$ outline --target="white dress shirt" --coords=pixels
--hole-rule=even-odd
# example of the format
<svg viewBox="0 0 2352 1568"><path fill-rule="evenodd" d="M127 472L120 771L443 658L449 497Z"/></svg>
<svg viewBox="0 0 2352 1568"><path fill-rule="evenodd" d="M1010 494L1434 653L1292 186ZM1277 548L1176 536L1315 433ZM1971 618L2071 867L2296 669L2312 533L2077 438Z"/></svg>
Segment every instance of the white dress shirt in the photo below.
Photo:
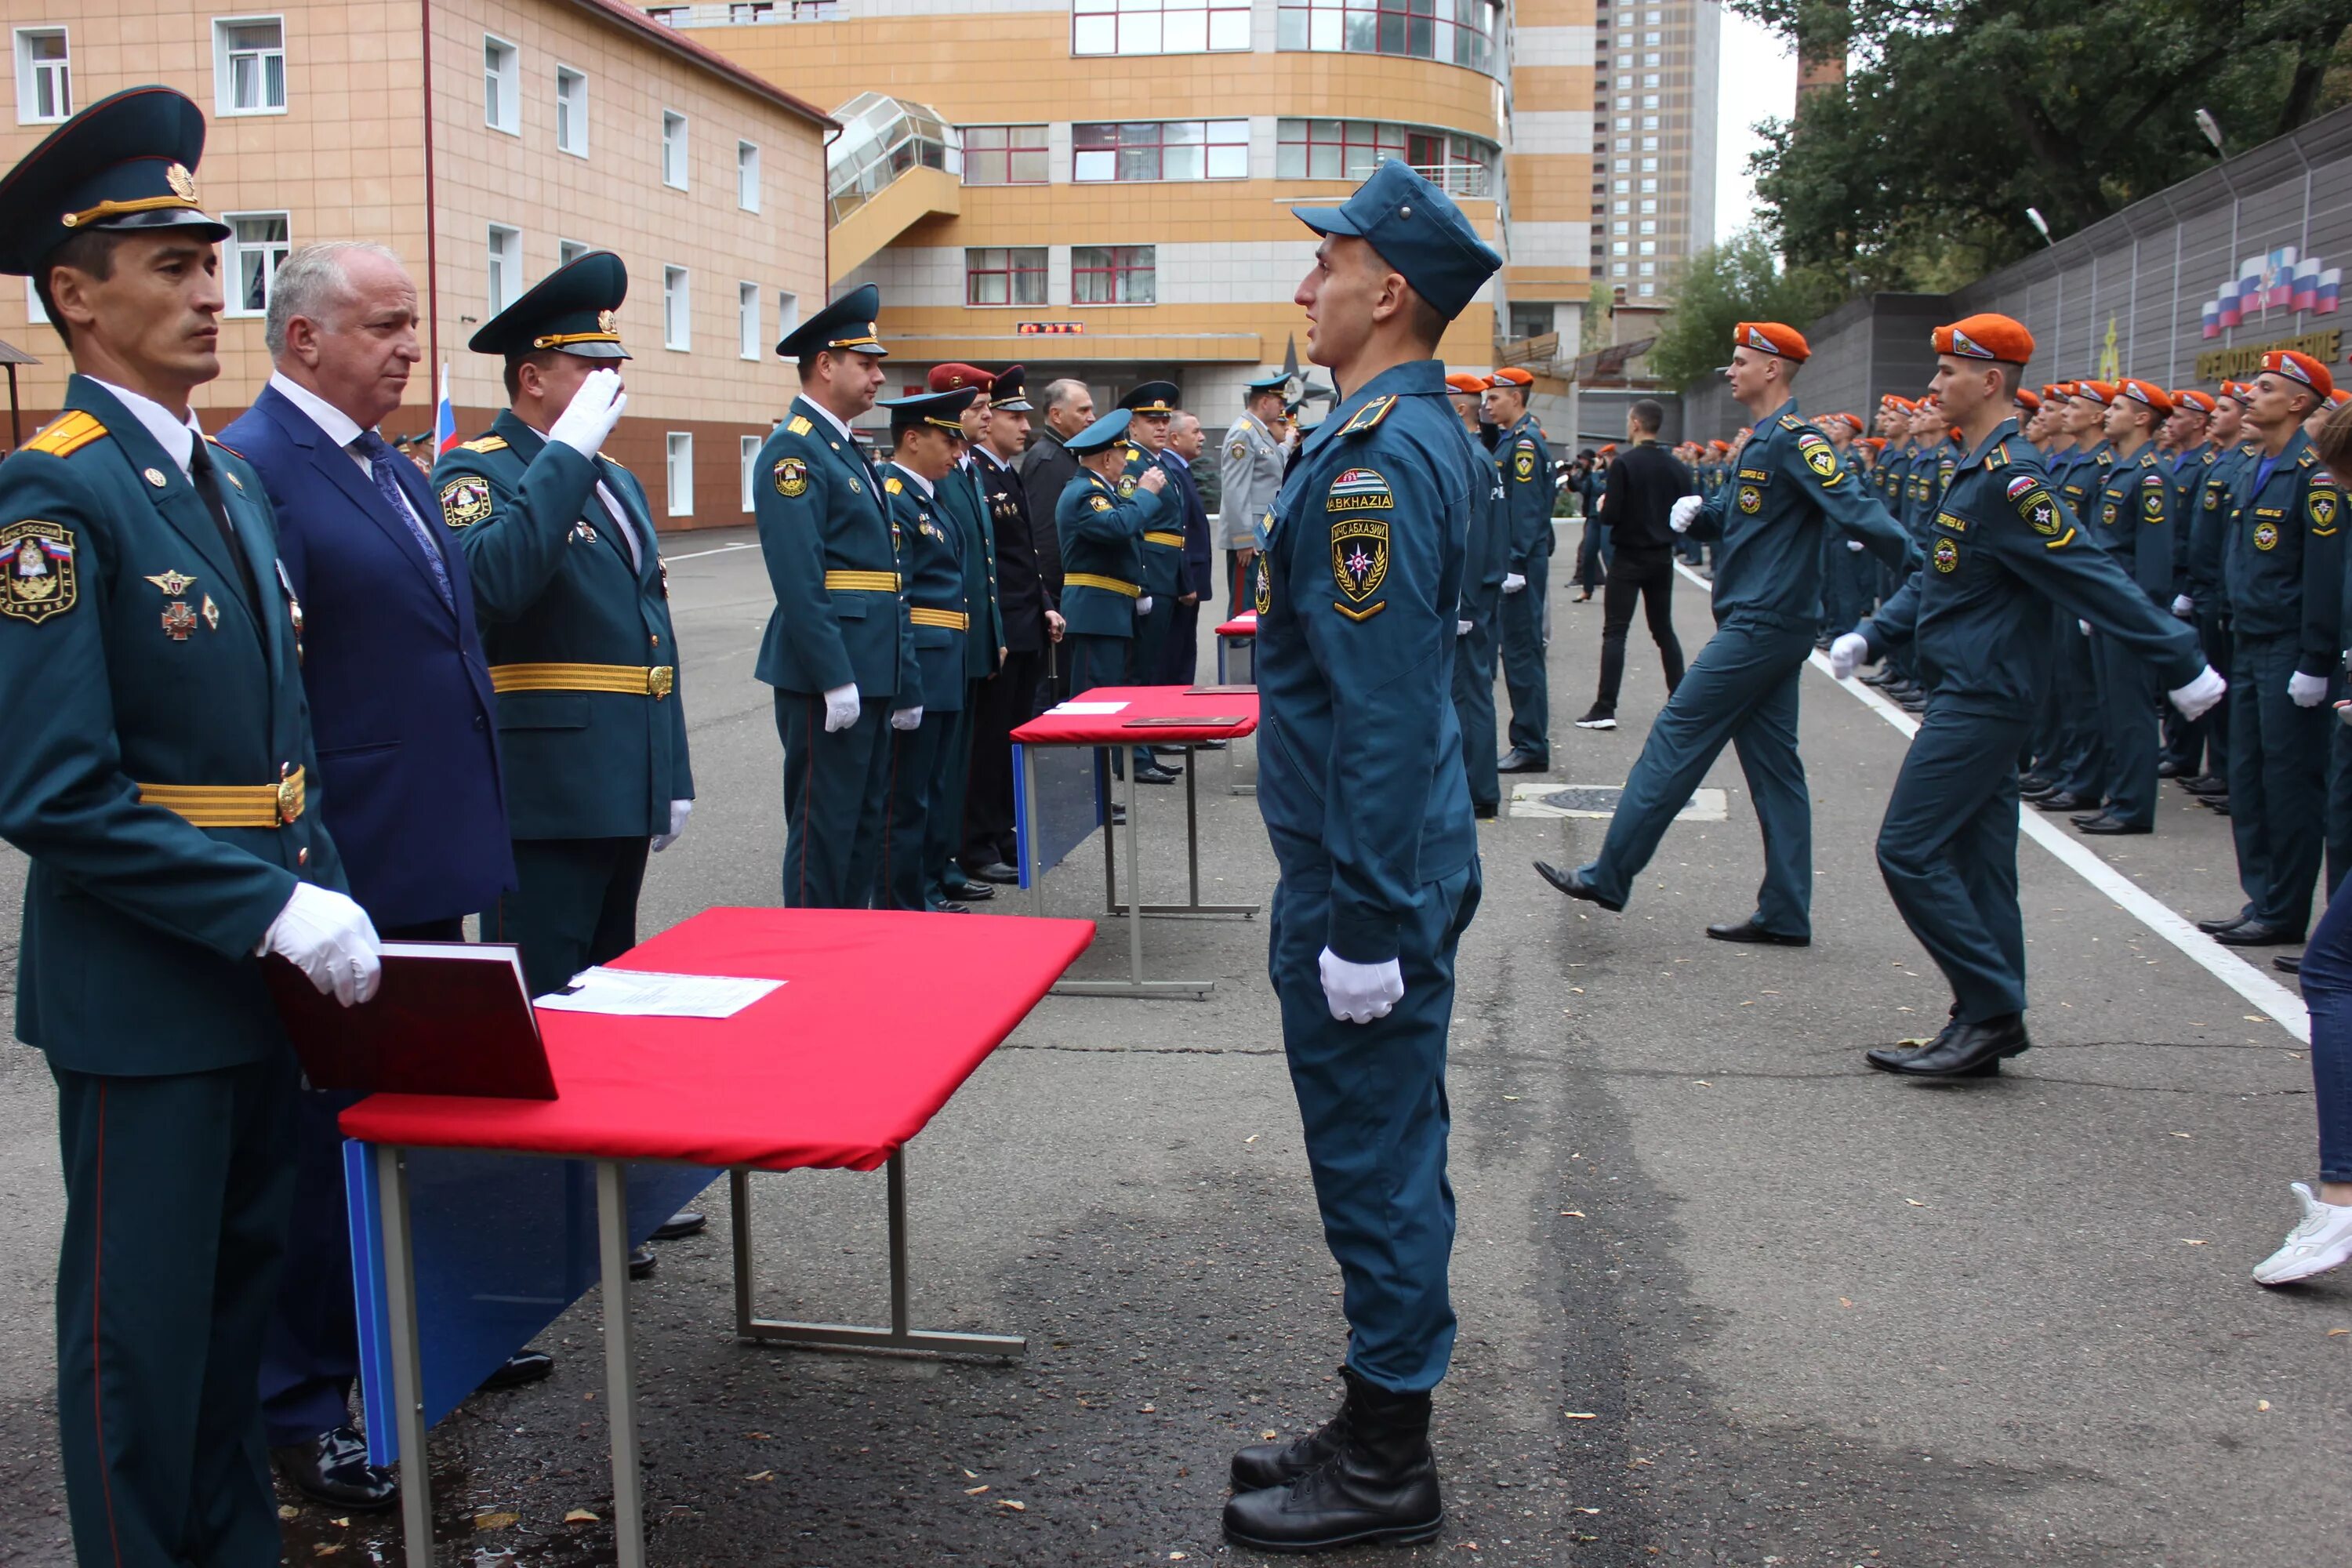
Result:
<svg viewBox="0 0 2352 1568"><path fill-rule="evenodd" d="M327 401L280 373L273 372L268 384L313 422L329 439L343 450L373 484L373 466L372 460L352 447L363 432L356 421ZM423 522L404 490L399 491L403 507L418 524Z"/></svg>
<svg viewBox="0 0 2352 1568"><path fill-rule="evenodd" d="M153 399L96 377L89 378L118 398L172 458L185 478L190 476L194 446L203 436L192 412L184 417L175 416Z"/></svg>

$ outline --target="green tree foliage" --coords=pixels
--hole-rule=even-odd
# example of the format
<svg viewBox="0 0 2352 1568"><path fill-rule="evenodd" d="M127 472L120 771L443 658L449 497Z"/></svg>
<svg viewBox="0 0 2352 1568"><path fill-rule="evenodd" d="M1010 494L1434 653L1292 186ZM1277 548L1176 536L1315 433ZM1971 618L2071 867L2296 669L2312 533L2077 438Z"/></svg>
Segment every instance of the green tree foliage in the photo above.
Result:
<svg viewBox="0 0 2352 1568"><path fill-rule="evenodd" d="M2193 120L2200 107L2220 121L2231 153L2245 151L2333 107L2344 86L2329 70L2352 19L2352 0L1728 0L1734 8L1793 39L1805 58L1848 58L1848 80L1808 94L1795 121L1767 123L1765 146L1751 160L1763 216L1792 266L1828 268L1852 290L1947 288L2040 246L2024 209L2036 206L2060 237L2210 165L2213 153Z"/></svg>
<svg viewBox="0 0 2352 1568"><path fill-rule="evenodd" d="M1801 329L1841 300L1843 291L1837 278L1815 268L1783 268L1768 233L1753 226L1694 256L1677 287L1674 305L1644 358L1650 374L1667 387L1687 386L1728 362L1735 326L1743 320L1780 321Z"/></svg>

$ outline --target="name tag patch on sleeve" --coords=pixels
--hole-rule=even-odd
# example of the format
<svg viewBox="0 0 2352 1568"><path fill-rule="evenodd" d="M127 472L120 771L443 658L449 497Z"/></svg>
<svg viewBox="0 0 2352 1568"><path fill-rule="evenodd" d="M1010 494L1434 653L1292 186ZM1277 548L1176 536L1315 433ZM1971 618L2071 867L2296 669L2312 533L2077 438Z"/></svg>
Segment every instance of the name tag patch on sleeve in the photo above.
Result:
<svg viewBox="0 0 2352 1568"><path fill-rule="evenodd" d="M1371 510L1391 510L1394 506L1394 497L1388 480L1378 470L1360 467L1344 469L1334 480L1325 500L1328 513L1343 513Z"/></svg>

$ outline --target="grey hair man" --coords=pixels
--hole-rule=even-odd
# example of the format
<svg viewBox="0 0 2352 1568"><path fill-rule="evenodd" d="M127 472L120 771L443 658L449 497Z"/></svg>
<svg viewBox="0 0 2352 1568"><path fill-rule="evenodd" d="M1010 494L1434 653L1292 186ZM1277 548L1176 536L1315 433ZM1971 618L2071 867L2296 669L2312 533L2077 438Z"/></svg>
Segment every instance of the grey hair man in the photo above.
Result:
<svg viewBox="0 0 2352 1568"><path fill-rule="evenodd" d="M1066 441L1094 421L1095 399L1085 381L1061 377L1045 387L1045 426L1022 458L1019 475L1029 505L1040 577L1057 604L1064 586L1063 553L1054 516L1063 491L1078 471L1078 459L1067 450ZM1056 696L1065 696L1058 659L1049 679Z"/></svg>

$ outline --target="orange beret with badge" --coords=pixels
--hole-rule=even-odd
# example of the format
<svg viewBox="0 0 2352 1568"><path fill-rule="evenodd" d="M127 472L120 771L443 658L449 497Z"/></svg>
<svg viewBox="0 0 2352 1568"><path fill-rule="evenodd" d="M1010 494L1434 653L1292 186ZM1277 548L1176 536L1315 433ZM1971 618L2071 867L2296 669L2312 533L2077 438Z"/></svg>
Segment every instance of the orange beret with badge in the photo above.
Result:
<svg viewBox="0 0 2352 1568"><path fill-rule="evenodd" d="M2198 389L2177 389L2168 394L2176 409L2185 407L2202 415L2210 415L2218 405L2214 396Z"/></svg>
<svg viewBox="0 0 2352 1568"><path fill-rule="evenodd" d="M1799 331L1782 323L1741 321L1736 325L1732 346L1772 354L1801 364L1810 357L1810 346Z"/></svg>
<svg viewBox="0 0 2352 1568"><path fill-rule="evenodd" d="M2032 358L2035 340L2022 324L2007 316L1995 313L1980 313L1933 330L1932 342L1937 354L2022 365Z"/></svg>
<svg viewBox="0 0 2352 1568"><path fill-rule="evenodd" d="M2326 367L2312 357L2295 350L2266 352L2263 356L2262 368L2263 373L2276 374L2301 384L2325 400L2334 389L2333 378Z"/></svg>
<svg viewBox="0 0 2352 1568"><path fill-rule="evenodd" d="M2095 403L2103 407L2111 406L2119 390L2115 383L2086 379L2070 384L2073 396Z"/></svg>
<svg viewBox="0 0 2352 1568"><path fill-rule="evenodd" d="M1532 385L1534 379L1533 374L1520 366L1507 366L1495 370L1487 384L1494 388L1525 390Z"/></svg>
<svg viewBox="0 0 2352 1568"><path fill-rule="evenodd" d="M2015 403L2030 414L2039 412L2042 405L2042 399L2032 390L2021 387L2015 396Z"/></svg>
<svg viewBox="0 0 2352 1568"><path fill-rule="evenodd" d="M1487 377L1472 374L1458 373L1448 374L1445 379L1450 391L1474 395L1478 395L1488 389L1489 384Z"/></svg>
<svg viewBox="0 0 2352 1568"><path fill-rule="evenodd" d="M2127 377L2113 384L2115 397L2137 402L2151 410L2160 418L2168 416L2174 407L2171 397L2162 389L2144 380Z"/></svg>

